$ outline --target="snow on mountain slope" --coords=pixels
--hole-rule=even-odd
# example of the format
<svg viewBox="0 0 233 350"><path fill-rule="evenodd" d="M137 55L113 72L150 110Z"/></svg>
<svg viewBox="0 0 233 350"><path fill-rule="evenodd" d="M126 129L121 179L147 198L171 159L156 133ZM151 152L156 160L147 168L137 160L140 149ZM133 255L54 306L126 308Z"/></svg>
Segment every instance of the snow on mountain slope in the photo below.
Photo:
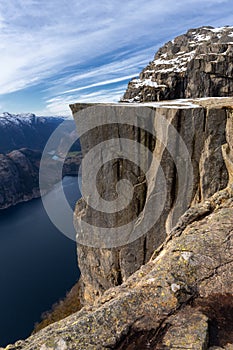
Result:
<svg viewBox="0 0 233 350"><path fill-rule="evenodd" d="M233 96L233 27L220 27L222 28L204 27L195 29L191 29L185 34L179 36L165 44L156 54L153 61L141 71L139 78L132 79L129 83L128 88L122 99L125 102L140 102L155 101L167 99L184 98L192 98L212 96Z"/></svg>

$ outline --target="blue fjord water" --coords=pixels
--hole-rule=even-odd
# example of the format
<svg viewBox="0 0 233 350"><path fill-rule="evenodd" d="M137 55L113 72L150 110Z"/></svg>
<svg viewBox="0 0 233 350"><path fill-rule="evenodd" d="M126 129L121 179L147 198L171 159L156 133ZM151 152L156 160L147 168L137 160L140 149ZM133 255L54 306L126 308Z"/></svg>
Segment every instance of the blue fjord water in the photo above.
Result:
<svg viewBox="0 0 233 350"><path fill-rule="evenodd" d="M33 328L34 324L40 320L41 313L51 308L52 304L61 299L79 278L79 271L77 266L76 247L75 242L71 240L61 233L52 223L49 219L43 207L42 199L36 199L29 202L20 204L6 210L0 211L0 347L29 336ZM70 204L73 208L77 200L81 197L76 177L65 177L63 180L63 189ZM48 195L57 199L55 204L60 211L63 208L59 208L59 188L56 186Z"/></svg>

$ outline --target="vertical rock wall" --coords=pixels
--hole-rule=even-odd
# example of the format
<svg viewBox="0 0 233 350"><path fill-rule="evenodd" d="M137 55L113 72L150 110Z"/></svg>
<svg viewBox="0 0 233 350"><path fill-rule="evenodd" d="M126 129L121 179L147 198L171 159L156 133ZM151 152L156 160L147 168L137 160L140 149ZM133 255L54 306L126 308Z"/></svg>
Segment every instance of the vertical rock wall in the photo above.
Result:
<svg viewBox="0 0 233 350"><path fill-rule="evenodd" d="M124 124L104 125L104 115L102 125L91 130L81 137L84 156L96 145L112 138L118 138L119 144L126 138L146 146L153 154L153 160L150 156L142 161L148 164L148 175L147 180L141 169L125 159L113 157L114 161L106 163L102 168L96 183L100 195L107 200L112 200L116 194L116 186L119 180L127 178L133 185L135 192L129 208L115 215L101 214L90 209L87 203L82 200L78 202L75 215L76 232L82 232L82 220L92 221L93 226L91 234L95 235L99 226L109 227L120 226L140 215L141 220L149 210L152 217L153 210L157 210L162 203L155 200L158 193L165 191L159 179L158 163L162 166L166 185L166 197L159 218L149 230L136 240L122 246L109 249L105 248L92 247L84 244L78 244L78 262L81 272L85 302L91 302L108 288L120 284L150 259L153 252L164 240L167 234L190 205L202 201L225 187L228 182L228 175L222 153L222 147L226 142L226 125L227 127L227 135L232 132L232 120L229 115L231 111L223 106L213 107L194 106L183 108L175 104L169 108L150 106L149 111L151 133L131 125ZM105 109L109 113L118 113L137 119L141 113L140 106L121 105L107 105ZM184 157L182 159L182 139L186 147L191 160L193 178L189 183L184 184L179 167L185 175L189 170ZM71 106L78 127L80 123L78 109L88 107L77 104ZM227 146L223 146L227 155L232 159L232 150ZM104 154L104 149L97 155L101 158ZM136 224L132 229L132 235L137 230ZM162 123L163 118L167 120L167 124ZM115 151L108 148L108 154ZM230 168L233 163L229 163ZM158 137L154 137L156 133Z"/></svg>

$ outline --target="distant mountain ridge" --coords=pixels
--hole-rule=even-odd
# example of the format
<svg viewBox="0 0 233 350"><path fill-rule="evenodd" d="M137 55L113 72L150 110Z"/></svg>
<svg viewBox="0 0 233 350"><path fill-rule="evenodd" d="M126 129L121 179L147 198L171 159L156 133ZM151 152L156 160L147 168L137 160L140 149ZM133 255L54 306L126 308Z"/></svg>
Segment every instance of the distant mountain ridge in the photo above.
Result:
<svg viewBox="0 0 233 350"><path fill-rule="evenodd" d="M26 114L11 114L7 112L0 115L0 153L7 153L20 148L27 148L34 149L42 151L47 141L54 130L64 121L64 117L38 117L34 114L30 113ZM69 121L72 123L74 121Z"/></svg>
<svg viewBox="0 0 233 350"><path fill-rule="evenodd" d="M13 205L33 199L41 196L41 191L45 193L51 190L55 183L59 182L61 179L57 177L57 166L59 165L59 161L54 160L51 156L48 155L46 160L47 164L47 189L41 189L39 185L39 175L42 152L25 148L21 149L15 150L7 154L0 154L0 210L5 209ZM64 161L63 176L77 176L81 159L79 152L74 152L74 154L68 155Z"/></svg>
<svg viewBox="0 0 233 350"><path fill-rule="evenodd" d="M219 28L215 28L210 26L206 26L195 29L190 29L187 33L177 37L173 40L168 42L162 47L158 51L155 55L154 60L145 67L140 74L139 79L134 78L129 82L128 87L121 101L124 102L145 102L171 99L186 98L213 97L233 96L233 27L227 26Z"/></svg>
<svg viewBox="0 0 233 350"><path fill-rule="evenodd" d="M59 162L59 156L65 157L63 172L63 176L69 175L73 176L77 176L81 159L79 139L72 143L75 138L75 122L62 117L38 117L34 114L17 114L3 113L0 117L0 210L4 209L21 202L30 200L40 196L39 180L40 162L44 148L52 133L66 120L61 129L57 129L56 136L57 144L51 144L54 149L46 155L48 183L48 187L44 191L46 192L51 189L56 182L61 181L56 176L56 169ZM75 151L67 155L62 153L67 145L73 144L70 151Z"/></svg>
<svg viewBox="0 0 233 350"><path fill-rule="evenodd" d="M16 204L20 202L27 201L40 196L39 181L39 170L41 155L41 151L35 151L24 148L25 149L16 150L6 155L0 153L0 210Z"/></svg>

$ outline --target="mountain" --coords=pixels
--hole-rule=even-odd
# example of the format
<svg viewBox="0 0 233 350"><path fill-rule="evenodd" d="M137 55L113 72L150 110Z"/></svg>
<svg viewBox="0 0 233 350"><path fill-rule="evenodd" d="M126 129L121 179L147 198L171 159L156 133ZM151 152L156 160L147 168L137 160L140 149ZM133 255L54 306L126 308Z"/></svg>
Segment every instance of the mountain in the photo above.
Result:
<svg viewBox="0 0 233 350"><path fill-rule="evenodd" d="M70 106L77 124L87 131L81 137L82 150L87 164L91 164L86 176L82 179L85 197L79 200L75 208L74 221L77 234L77 254L81 277L77 294L84 306L81 310L43 329L25 340L8 347L12 350L71 349L87 350L104 349L126 350L143 349L159 350L166 349L229 350L233 348L233 239L233 97L226 97L232 92L232 27L217 28L203 27L195 29L167 44L157 53L156 58L141 74L139 80L131 82L124 98L126 102L149 102L144 103L97 104L95 108L78 103ZM158 99L189 98L188 100L153 102Z"/></svg>
<svg viewBox="0 0 233 350"><path fill-rule="evenodd" d="M124 102L142 102L185 98L216 97L233 96L233 27L227 27L216 28L208 26L195 29L191 29L185 34L177 37L160 48L151 62L141 72L138 79L133 79L129 82L128 87L121 101Z"/></svg>
<svg viewBox="0 0 233 350"><path fill-rule="evenodd" d="M61 137L61 143L67 141L68 135L75 131L75 125L74 121L61 117L47 117L37 116L31 113L27 114L11 114L6 112L0 115L0 153L7 153L17 149L24 148L28 148L43 151L44 147L52 133L53 133L60 124L66 121L59 133L57 137ZM72 151L80 151L80 145L78 140L72 147Z"/></svg>
<svg viewBox="0 0 233 350"><path fill-rule="evenodd" d="M39 197L40 193L39 188L39 168L41 156L41 151L35 151L24 148L25 149L16 150L6 155L0 153L0 210L16 204L20 202L29 200L34 198Z"/></svg>
<svg viewBox="0 0 233 350"><path fill-rule="evenodd" d="M45 189L40 189L39 182L40 161L41 161L42 152L25 148L15 150L7 154L0 154L0 210L25 201L40 197L41 193L40 190L46 192L52 189L55 183L61 180L57 176L57 168L59 165L60 160L55 160L51 155L47 155L46 160L46 164L47 174L46 179L47 181ZM79 152L74 152L69 154L64 161L63 174L62 176L78 176L79 165L81 161L81 156Z"/></svg>
<svg viewBox="0 0 233 350"><path fill-rule="evenodd" d="M63 176L70 175L77 175L81 157L79 140L76 140L75 125L74 121L59 117L38 117L33 114L17 114L3 113L0 117L0 209L4 209L21 202L30 200L40 196L39 179L40 162L44 148L52 133L56 130L56 137L54 143L51 143L51 152L47 152L46 156L47 172L47 179L48 183L45 191L48 191L56 182L61 180L56 178L57 171L56 171L59 161L59 157L67 157L64 163ZM71 152L67 156L63 154L64 147L73 143L73 139L77 141L71 146ZM57 127L62 124L62 128L57 130Z"/></svg>
<svg viewBox="0 0 233 350"><path fill-rule="evenodd" d="M34 149L42 151L47 141L52 133L64 120L64 118L58 117L38 117L34 114L11 114L6 112L0 115L0 152L3 153L11 152L13 150L25 147L26 148Z"/></svg>

